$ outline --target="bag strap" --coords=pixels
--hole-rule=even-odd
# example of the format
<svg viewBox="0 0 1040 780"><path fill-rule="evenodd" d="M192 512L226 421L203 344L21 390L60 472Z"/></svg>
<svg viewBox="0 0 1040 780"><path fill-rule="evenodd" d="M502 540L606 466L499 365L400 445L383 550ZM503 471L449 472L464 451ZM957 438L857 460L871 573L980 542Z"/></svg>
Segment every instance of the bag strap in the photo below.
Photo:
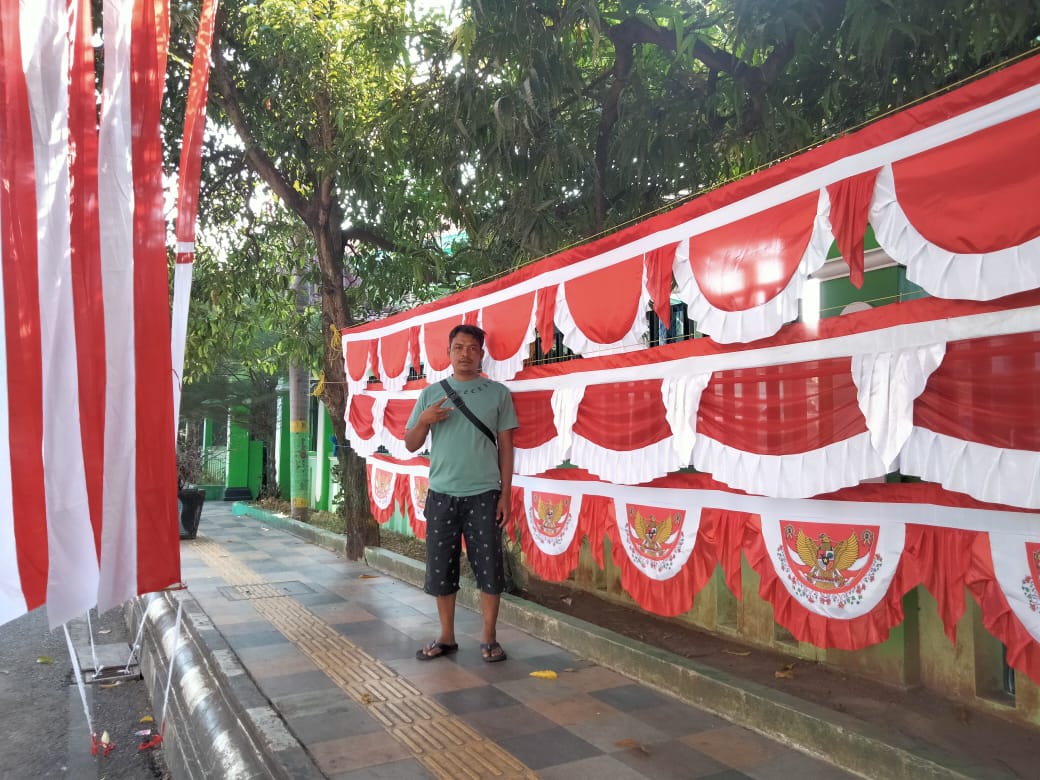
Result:
<svg viewBox="0 0 1040 780"><path fill-rule="evenodd" d="M497 442L496 438L489 428L470 410L462 399L455 390L448 382L446 378L439 383L447 396L459 411L479 429L490 440L493 445L497 446Z"/></svg>

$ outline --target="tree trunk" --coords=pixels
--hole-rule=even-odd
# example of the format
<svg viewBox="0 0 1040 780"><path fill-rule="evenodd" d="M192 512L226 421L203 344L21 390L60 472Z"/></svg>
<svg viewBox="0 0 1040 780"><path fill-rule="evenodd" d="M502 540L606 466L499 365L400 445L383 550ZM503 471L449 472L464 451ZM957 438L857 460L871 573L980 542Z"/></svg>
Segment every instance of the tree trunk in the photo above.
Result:
<svg viewBox="0 0 1040 780"><path fill-rule="evenodd" d="M334 203L330 200L319 211L319 224L311 231L316 241L321 277L321 293L323 324L325 386L322 399L329 411L337 442L346 442L345 424L348 396L340 333L340 329L352 324L343 281L343 248L341 218ZM361 559L366 546L378 544L378 527L372 515L369 501L365 460L344 446L338 449L346 546L345 553L349 560Z"/></svg>
<svg viewBox="0 0 1040 780"><path fill-rule="evenodd" d="M296 365L291 365L289 374L290 394L290 453L291 515L293 519L306 522L309 516L309 465L308 456L310 440L309 429L309 371Z"/></svg>
<svg viewBox="0 0 1040 780"><path fill-rule="evenodd" d="M289 369L290 415L289 425L290 435L290 486L291 515L293 519L303 522L307 522L309 515L309 483L310 479L308 454L310 442L309 427L309 371L305 368L293 363ZM296 296L296 305L299 310L306 306L307 300L306 288L303 281L298 277L293 280Z"/></svg>

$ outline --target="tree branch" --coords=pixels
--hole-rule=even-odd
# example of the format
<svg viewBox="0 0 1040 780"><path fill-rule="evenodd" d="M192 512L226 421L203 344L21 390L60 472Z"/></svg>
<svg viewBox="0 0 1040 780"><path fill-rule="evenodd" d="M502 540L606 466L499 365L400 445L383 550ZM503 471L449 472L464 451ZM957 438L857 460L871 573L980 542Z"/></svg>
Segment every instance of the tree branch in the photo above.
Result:
<svg viewBox="0 0 1040 780"><path fill-rule="evenodd" d="M242 102L222 51L220 34L214 36L212 53L213 67L212 71L213 95L227 115L245 147L245 156L250 165L272 189L308 226L313 228L317 216L313 205L296 191L271 159L256 141L242 107Z"/></svg>
<svg viewBox="0 0 1040 780"><path fill-rule="evenodd" d="M393 241L369 229L357 227L353 227L342 231L342 240L344 244L352 242L359 242L373 245L385 251L397 251L398 247Z"/></svg>

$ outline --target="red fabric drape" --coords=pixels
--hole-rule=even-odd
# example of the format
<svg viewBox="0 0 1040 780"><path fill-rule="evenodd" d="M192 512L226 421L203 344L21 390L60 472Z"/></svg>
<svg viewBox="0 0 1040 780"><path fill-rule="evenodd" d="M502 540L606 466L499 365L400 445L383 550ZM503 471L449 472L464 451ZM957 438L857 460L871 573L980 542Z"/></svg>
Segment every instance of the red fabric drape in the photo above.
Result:
<svg viewBox="0 0 1040 780"><path fill-rule="evenodd" d="M702 511L699 545L702 539L706 547L714 550L718 561L722 567L727 588L738 600L742 599L741 561L742 551L746 544L745 536L751 530L753 534L756 527L749 521L757 516L746 513L705 507Z"/></svg>
<svg viewBox="0 0 1040 780"><path fill-rule="evenodd" d="M434 322L428 322L423 325L423 339L427 361L427 370L443 371L450 365L448 336L453 328L462 323L462 317L457 316Z"/></svg>
<svg viewBox="0 0 1040 780"><path fill-rule="evenodd" d="M879 168L838 182L826 188L831 201L831 212L830 217L836 242L850 269L850 280L857 289L862 287L864 276L864 240L871 200Z"/></svg>
<svg viewBox="0 0 1040 780"><path fill-rule="evenodd" d="M673 279L672 271L678 243L672 243L647 252L644 257L647 283L647 289L653 302L654 310L660 320L667 325L670 321L671 292Z"/></svg>
<svg viewBox="0 0 1040 780"><path fill-rule="evenodd" d="M557 285L538 290L536 302L536 327L541 343L543 353L549 353L554 346L555 332L554 322L557 291Z"/></svg>
<svg viewBox="0 0 1040 780"><path fill-rule="evenodd" d="M409 336L408 349L410 357L410 366L417 375L422 373L422 361L420 349L420 336L421 326L414 326L409 329Z"/></svg>
<svg viewBox="0 0 1040 780"><path fill-rule="evenodd" d="M351 397L348 415L350 425L357 436L366 441L372 438L375 434L373 411L374 397L354 393Z"/></svg>
<svg viewBox="0 0 1040 780"><path fill-rule="evenodd" d="M967 585L980 607L984 626L1007 647L1007 665L1026 674L1040 686L1040 643L1023 626L1009 605L994 572L994 563L988 536L984 534L977 534L973 544L971 565L966 578Z"/></svg>
<svg viewBox="0 0 1040 780"><path fill-rule="evenodd" d="M920 580L937 601L937 608L947 636L951 642L956 642L957 624L965 610L965 594L966 576L971 564L971 550L978 532L952 529L920 526L906 546L907 565L915 565L918 569L915 578Z"/></svg>
<svg viewBox="0 0 1040 780"><path fill-rule="evenodd" d="M513 398L519 424L519 428L514 432L513 442L516 447L524 449L532 449L553 439L557 434L551 404L553 391L530 391L532 392L514 393Z"/></svg>
<svg viewBox="0 0 1040 780"><path fill-rule="evenodd" d="M721 227L690 238L690 264L700 290L713 306L724 311L741 311L761 305L773 299L787 286L808 246L812 233L818 198L818 193L811 193Z"/></svg>
<svg viewBox="0 0 1040 780"><path fill-rule="evenodd" d="M389 399L384 413L383 430L395 439L404 440L407 421L416 402L414 399Z"/></svg>
<svg viewBox="0 0 1040 780"><path fill-rule="evenodd" d="M856 388L852 378L849 358L841 358L757 369L744 369L716 372L701 397L697 431L741 451L771 455L802 453L844 440L866 431L866 423L858 405Z"/></svg>
<svg viewBox="0 0 1040 780"><path fill-rule="evenodd" d="M379 374L384 378L392 378L401 376L407 369L410 335L410 328L383 337L379 340L381 356L382 370Z"/></svg>
<svg viewBox="0 0 1040 780"><path fill-rule="evenodd" d="M564 292L568 307L576 325L589 340L601 344L610 344L620 341L630 330L637 317L642 316L639 307L642 288L643 262L639 256L564 283Z"/></svg>
<svg viewBox="0 0 1040 780"><path fill-rule="evenodd" d="M1023 208L1023 204L1035 204L1040 196L1040 168L1023 162L1035 158L1040 142L1040 110L1030 113L892 164L900 206L914 226L927 240L954 253L982 253L1017 246L1040 235L1040 216L1036 209Z"/></svg>
<svg viewBox="0 0 1040 780"><path fill-rule="evenodd" d="M605 448L617 451L637 450L658 442L671 435L661 395L661 380L588 386L580 404L573 432Z"/></svg>
<svg viewBox="0 0 1040 780"><path fill-rule="evenodd" d="M1004 448L1040 451L1040 384L1036 381L1040 360L1040 333L1034 332L1015 335L967 340L948 344L943 362L931 376L925 390L914 405L914 424L927 429L963 440Z"/></svg>
<svg viewBox="0 0 1040 780"><path fill-rule="evenodd" d="M485 348L488 355L497 361L504 361L516 355L524 346L524 340L531 322L533 309L535 302L535 293L531 292L503 302L485 307L482 313L482 326L486 333Z"/></svg>

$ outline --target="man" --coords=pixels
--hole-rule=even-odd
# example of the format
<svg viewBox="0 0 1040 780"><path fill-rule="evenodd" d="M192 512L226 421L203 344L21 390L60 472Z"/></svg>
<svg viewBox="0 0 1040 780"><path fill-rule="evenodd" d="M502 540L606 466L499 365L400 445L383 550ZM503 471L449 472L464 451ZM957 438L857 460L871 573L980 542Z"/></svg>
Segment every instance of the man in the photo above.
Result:
<svg viewBox="0 0 1040 780"><path fill-rule="evenodd" d="M416 652L417 659L428 660L457 652L454 623L462 540L464 536L469 561L481 592L482 630L480 649L486 663L505 661L507 655L497 640L496 629L500 600L505 583L501 530L509 520L513 454L512 431L519 426L509 390L503 385L480 375L485 333L472 324L454 327L449 336L449 356L454 375L446 380L462 402L489 429L485 433L452 402L439 382L426 387L421 393L406 426L405 444L410 452L417 452L431 433L429 490L425 507L427 526L427 565L424 591L436 597L441 635ZM489 434L497 434L497 445Z"/></svg>

